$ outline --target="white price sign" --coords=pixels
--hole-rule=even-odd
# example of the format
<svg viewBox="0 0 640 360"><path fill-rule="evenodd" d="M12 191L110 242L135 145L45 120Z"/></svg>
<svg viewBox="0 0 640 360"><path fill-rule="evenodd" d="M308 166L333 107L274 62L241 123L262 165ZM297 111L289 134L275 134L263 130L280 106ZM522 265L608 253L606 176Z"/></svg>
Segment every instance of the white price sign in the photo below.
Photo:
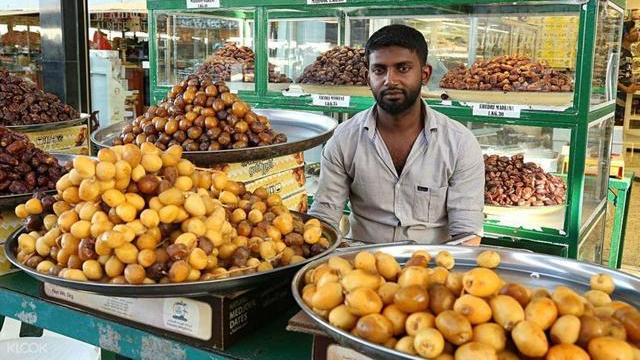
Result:
<svg viewBox="0 0 640 360"><path fill-rule="evenodd" d="M502 104L473 104L473 116L488 116L510 118L520 118L520 113L521 107L516 105Z"/></svg>
<svg viewBox="0 0 640 360"><path fill-rule="evenodd" d="M325 95L311 94L313 106L337 107L350 107L350 96L336 95Z"/></svg>
<svg viewBox="0 0 640 360"><path fill-rule="evenodd" d="M186 0L186 6L188 9L201 8L217 8L221 7L220 0Z"/></svg>
<svg viewBox="0 0 640 360"><path fill-rule="evenodd" d="M342 3L346 3L348 1L346 0L307 0L307 4L310 5L330 4Z"/></svg>

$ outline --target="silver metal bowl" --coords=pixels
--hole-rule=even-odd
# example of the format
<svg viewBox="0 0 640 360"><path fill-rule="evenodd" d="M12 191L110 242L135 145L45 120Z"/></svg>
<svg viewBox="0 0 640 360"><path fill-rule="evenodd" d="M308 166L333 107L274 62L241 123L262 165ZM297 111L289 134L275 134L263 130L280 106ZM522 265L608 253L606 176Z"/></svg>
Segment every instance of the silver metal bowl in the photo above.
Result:
<svg viewBox="0 0 640 360"><path fill-rule="evenodd" d="M610 275L616 284L616 289L611 297L640 307L640 278L599 266L559 257L512 250L491 248L501 255L501 263L497 270L501 277L508 282L515 282L531 287L552 289L560 285L568 286L579 291L585 291L589 289L590 277L595 274L602 273ZM295 276L292 283L292 291L295 299L304 312L325 332L337 342L376 359L420 359L413 356L369 342L331 325L328 321L315 313L306 304L302 298L302 292L306 272L326 262L326 259L319 259L304 266ZM488 248L476 247L426 245L404 245L385 244L377 246L367 246L366 250L373 252L380 251L394 256L400 264L404 264L416 250L425 250L434 255L443 250L449 251L455 259L455 270L465 271L476 266L476 259L479 254ZM352 249L340 249L335 253L346 259L353 259L357 253L364 249L356 247Z"/></svg>
<svg viewBox="0 0 640 360"><path fill-rule="evenodd" d="M240 149L231 149L215 151L185 151L182 156L197 165L205 167L213 164L224 163L232 163L272 158L292 154L313 148L327 141L331 136L337 124L336 120L328 116L305 112L286 110L260 109L254 109L255 113L267 116L274 130L287 135L287 142L265 146ZM111 146L114 139L119 136L126 123L120 122L98 130L91 134L91 141L98 149Z"/></svg>
<svg viewBox="0 0 640 360"><path fill-rule="evenodd" d="M77 281L64 279L59 277L41 273L19 262L16 257L19 235L27 231L23 228L19 229L4 243L4 249L7 257L14 265L40 281L77 290L85 291L102 295L124 297L160 297L195 296L246 289L288 277L291 278L299 268L312 261L320 259L330 253L339 245L341 238L335 228L324 221L321 222L323 236L327 238L331 243L330 247L323 252L315 256L298 263L272 269L268 271L258 272L221 279L178 283L133 285L129 284L114 284L89 281ZM301 218L305 222L313 217L308 215L292 211L293 215Z"/></svg>

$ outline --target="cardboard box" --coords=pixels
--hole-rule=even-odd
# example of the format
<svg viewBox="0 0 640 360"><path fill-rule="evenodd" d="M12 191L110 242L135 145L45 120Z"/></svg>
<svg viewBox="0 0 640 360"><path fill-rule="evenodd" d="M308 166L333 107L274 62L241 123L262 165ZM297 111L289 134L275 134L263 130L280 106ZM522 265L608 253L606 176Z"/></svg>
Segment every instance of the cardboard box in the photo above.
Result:
<svg viewBox="0 0 640 360"><path fill-rule="evenodd" d="M93 294L44 283L42 289L43 297L55 302L76 308L82 311L98 313L107 318L159 335L164 336L205 348L225 349L238 340L246 336L253 330L289 308L294 304L290 289L290 278L261 287L223 295L213 295L191 298L123 298Z"/></svg>
<svg viewBox="0 0 640 360"><path fill-rule="evenodd" d="M308 197L307 193L305 189L290 195L286 197L282 200L284 206L291 210L306 213L308 209Z"/></svg>
<svg viewBox="0 0 640 360"><path fill-rule="evenodd" d="M225 172L230 179L241 182L250 182L261 178L279 173L299 167L304 165L304 157L303 152L274 158L262 160L237 163L214 165L213 169Z"/></svg>
<svg viewBox="0 0 640 360"><path fill-rule="evenodd" d="M82 124L74 126L38 131L22 132L39 148L45 151L65 152L64 153L89 155L90 151L89 138L89 117Z"/></svg>
<svg viewBox="0 0 640 360"><path fill-rule="evenodd" d="M304 166L302 166L297 168L285 171L261 178L260 179L245 183L246 190L252 192L260 187L264 187L269 194L278 194L283 198L298 192L302 189L304 189L305 179Z"/></svg>
<svg viewBox="0 0 640 360"><path fill-rule="evenodd" d="M22 222L15 214L13 209L9 209L0 211L0 275L2 275L16 271L17 271L17 268L14 268L7 258L4 252L4 241L9 238L9 236L22 226Z"/></svg>

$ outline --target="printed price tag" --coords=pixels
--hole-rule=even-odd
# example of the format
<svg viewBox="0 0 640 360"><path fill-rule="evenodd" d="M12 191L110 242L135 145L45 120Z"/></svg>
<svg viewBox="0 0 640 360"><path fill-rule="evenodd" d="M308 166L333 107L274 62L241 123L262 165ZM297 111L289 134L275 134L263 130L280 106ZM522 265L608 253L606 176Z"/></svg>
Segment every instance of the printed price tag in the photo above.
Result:
<svg viewBox="0 0 640 360"><path fill-rule="evenodd" d="M473 104L473 116L488 116L510 118L520 118L520 113L521 107L516 105L502 104Z"/></svg>
<svg viewBox="0 0 640 360"><path fill-rule="evenodd" d="M200 8L217 8L221 7L220 0L186 0L186 3L187 9Z"/></svg>
<svg viewBox="0 0 640 360"><path fill-rule="evenodd" d="M345 3L348 1L346 0L307 0L307 4L310 5L329 4L341 3Z"/></svg>
<svg viewBox="0 0 640 360"><path fill-rule="evenodd" d="M336 95L324 95L312 94L312 101L313 105L317 106L336 107L350 107L350 96Z"/></svg>

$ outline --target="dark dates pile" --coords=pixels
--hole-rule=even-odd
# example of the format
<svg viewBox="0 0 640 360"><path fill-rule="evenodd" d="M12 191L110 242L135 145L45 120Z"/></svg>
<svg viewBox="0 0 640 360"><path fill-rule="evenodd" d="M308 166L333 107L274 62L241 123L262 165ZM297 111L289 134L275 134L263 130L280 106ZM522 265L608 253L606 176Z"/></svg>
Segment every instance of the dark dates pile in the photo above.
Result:
<svg viewBox="0 0 640 360"><path fill-rule="evenodd" d="M525 163L523 155L519 154L509 157L494 155L484 156L485 166L485 204L496 206L547 206L564 204L566 199L566 184L558 177L544 172L537 164L530 162Z"/></svg>
<svg viewBox="0 0 640 360"><path fill-rule="evenodd" d="M255 53L251 48L244 46L239 46L234 43L227 43L217 50L210 56L206 59L204 64L196 70L196 75L210 75L213 79L218 80L231 81L234 74L241 74L243 82L253 82L255 69ZM269 82L274 83L290 83L293 81L286 76L276 71L275 66L269 62Z"/></svg>
<svg viewBox="0 0 640 360"><path fill-rule="evenodd" d="M368 68L366 62L364 49L358 49L345 46L339 46L325 52L318 56L315 62L305 68L304 72L297 80L298 83L304 83L326 85L350 85L363 86L367 84Z"/></svg>
<svg viewBox="0 0 640 360"><path fill-rule="evenodd" d="M209 76L190 75L187 79L176 85L169 92L167 98L156 106L150 107L144 115L140 116L124 128L120 136L114 140L114 145L134 143L139 146L146 142L154 143L159 149L164 150L175 144L180 145L186 151L212 151L262 146L287 142L286 135L273 131L267 117L254 113L248 105L230 92L228 87L221 81L216 82Z"/></svg>
<svg viewBox="0 0 640 360"><path fill-rule="evenodd" d="M34 84L28 81L23 78L11 75L5 70L0 70L0 124L5 126L38 124L64 121L79 118L80 113L72 107L61 102L59 98L50 93L46 93L36 88Z"/></svg>
<svg viewBox="0 0 640 360"><path fill-rule="evenodd" d="M449 71L441 80L440 87L461 90L490 90L513 91L560 92L568 92L573 90L572 79L567 74L547 68L543 62L535 62L525 56L514 55L510 56L501 56L488 60L476 61L469 69L462 65Z"/></svg>
<svg viewBox="0 0 640 360"><path fill-rule="evenodd" d="M5 127L0 126L0 195L29 193L37 191L50 190L55 189L55 183L63 174L67 172L65 168L59 164L56 158L35 147L25 135L10 130Z"/></svg>

